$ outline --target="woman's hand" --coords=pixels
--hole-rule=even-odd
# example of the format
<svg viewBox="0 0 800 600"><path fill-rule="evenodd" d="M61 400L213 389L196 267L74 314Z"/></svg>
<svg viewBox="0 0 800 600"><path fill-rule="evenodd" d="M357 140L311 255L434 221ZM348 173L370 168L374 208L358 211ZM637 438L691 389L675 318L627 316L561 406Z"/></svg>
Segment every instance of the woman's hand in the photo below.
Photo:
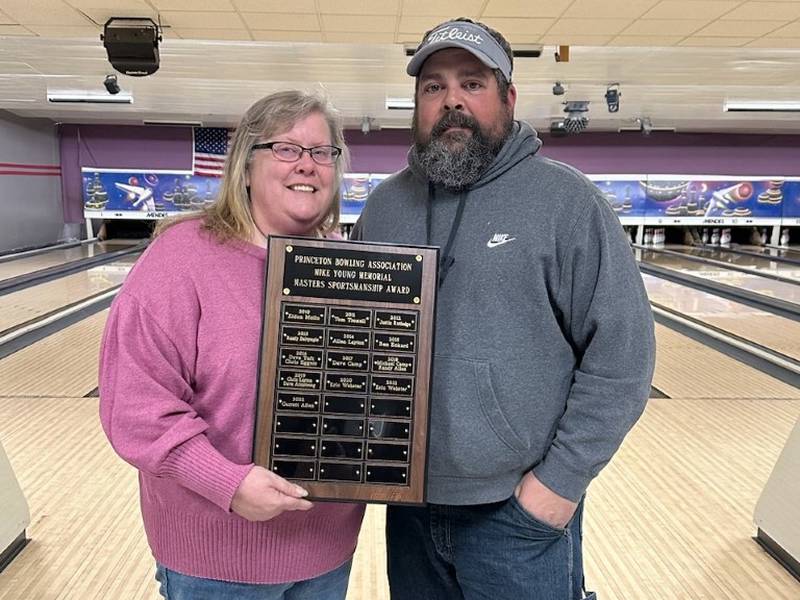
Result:
<svg viewBox="0 0 800 600"><path fill-rule="evenodd" d="M288 481L264 468L255 465L242 481L234 494L231 504L232 511L250 521L263 521L271 519L285 511L294 510L309 510L314 505L307 500L303 499L308 493L305 489Z"/></svg>

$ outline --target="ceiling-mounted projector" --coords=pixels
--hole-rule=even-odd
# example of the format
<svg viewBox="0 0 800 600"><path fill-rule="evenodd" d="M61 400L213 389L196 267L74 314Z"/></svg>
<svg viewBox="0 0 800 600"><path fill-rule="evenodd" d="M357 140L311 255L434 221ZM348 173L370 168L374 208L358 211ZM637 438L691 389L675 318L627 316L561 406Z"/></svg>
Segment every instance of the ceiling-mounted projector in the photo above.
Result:
<svg viewBox="0 0 800 600"><path fill-rule="evenodd" d="M109 61L114 69L128 76L148 76L159 69L159 57L158 44L161 39L158 25L150 18L111 17L106 21L101 39L107 51Z"/></svg>

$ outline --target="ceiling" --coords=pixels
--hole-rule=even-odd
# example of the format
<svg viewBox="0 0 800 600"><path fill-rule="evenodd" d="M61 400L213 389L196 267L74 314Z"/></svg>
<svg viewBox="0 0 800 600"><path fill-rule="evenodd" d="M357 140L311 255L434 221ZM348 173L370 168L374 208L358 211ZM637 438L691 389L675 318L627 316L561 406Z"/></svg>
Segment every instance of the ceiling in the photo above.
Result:
<svg viewBox="0 0 800 600"><path fill-rule="evenodd" d="M0 108L24 117L41 117L64 122L124 123L198 121L206 125L234 125L249 103L268 93L286 88L325 89L352 128L369 116L374 127L408 127L411 111L387 111L385 97L411 97L414 81L405 74L404 44L416 44L425 30L457 14L478 19L502 31L513 45L544 44L540 58L516 58L514 78L519 92L516 115L542 129L562 114L563 100L590 100L589 130L613 131L633 125L636 117L648 117L654 126L689 131L800 133L799 113L724 113L724 100L800 101L800 1L718 0L73 0L0 0ZM121 88L134 94L133 105L48 104L48 91L78 90L105 93L101 80L112 71L99 37L104 21L113 16L160 17L164 38L160 46L161 67L153 76L136 78L119 75ZM609 114L604 98L607 85L618 81L622 94L619 113ZM557 62L553 56L559 45L570 45L570 62ZM556 80L564 83L566 95L554 96L550 90Z"/></svg>

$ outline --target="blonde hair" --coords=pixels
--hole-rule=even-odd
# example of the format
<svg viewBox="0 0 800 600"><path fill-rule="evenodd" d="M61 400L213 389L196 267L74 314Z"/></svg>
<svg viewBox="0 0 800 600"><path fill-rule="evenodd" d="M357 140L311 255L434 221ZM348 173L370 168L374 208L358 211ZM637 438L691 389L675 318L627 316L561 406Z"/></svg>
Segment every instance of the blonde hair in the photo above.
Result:
<svg viewBox="0 0 800 600"><path fill-rule="evenodd" d="M222 242L234 238L249 240L258 231L252 216L249 196L246 184L246 174L252 158L252 146L260 140L288 131L299 121L312 114L318 113L324 117L329 126L332 145L342 148L342 155L335 164L334 197L328 212L316 231L320 235L327 235L339 226L341 198L341 186L343 175L349 164L349 152L345 144L342 128L338 113L325 97L296 90L275 93L258 100L246 111L234 133L225 163L219 194L215 202L200 213L182 215L160 221L156 227L154 237L158 235L174 224L193 219L203 219L203 228L211 232Z"/></svg>

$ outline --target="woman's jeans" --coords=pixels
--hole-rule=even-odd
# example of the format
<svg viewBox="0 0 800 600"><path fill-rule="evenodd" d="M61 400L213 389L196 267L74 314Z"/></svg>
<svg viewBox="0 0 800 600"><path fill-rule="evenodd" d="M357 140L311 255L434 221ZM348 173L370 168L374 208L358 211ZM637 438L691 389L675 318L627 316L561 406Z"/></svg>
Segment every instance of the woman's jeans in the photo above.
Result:
<svg viewBox="0 0 800 600"><path fill-rule="evenodd" d="M475 506L429 505L422 507L389 506L387 513L387 544L389 580L392 600L580 600L583 574L581 539L582 500L566 529L556 529L533 518L513 496L506 501Z"/></svg>
<svg viewBox="0 0 800 600"><path fill-rule="evenodd" d="M350 559L341 567L312 579L281 584L250 584L229 582L195 577L181 574L166 568L162 565L157 564L156 579L160 584L159 592L167 600L345 600L352 561Z"/></svg>

